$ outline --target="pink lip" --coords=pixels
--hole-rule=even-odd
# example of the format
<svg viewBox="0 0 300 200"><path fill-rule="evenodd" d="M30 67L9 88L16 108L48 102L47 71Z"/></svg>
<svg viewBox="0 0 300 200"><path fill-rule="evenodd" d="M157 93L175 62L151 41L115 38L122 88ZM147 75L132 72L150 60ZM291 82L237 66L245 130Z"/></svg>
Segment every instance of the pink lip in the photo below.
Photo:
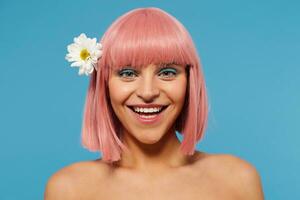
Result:
<svg viewBox="0 0 300 200"><path fill-rule="evenodd" d="M147 108L162 107L167 106L167 105L153 104L131 104L133 105L128 105L126 106L134 107Z"/></svg>
<svg viewBox="0 0 300 200"><path fill-rule="evenodd" d="M143 115L138 114L129 108L128 108L132 114L135 119L138 119L136 120L143 124L154 124L160 121L165 110L164 110L158 114L153 115L153 118L151 115L151 118L146 118L141 116ZM147 116L149 116L148 114Z"/></svg>

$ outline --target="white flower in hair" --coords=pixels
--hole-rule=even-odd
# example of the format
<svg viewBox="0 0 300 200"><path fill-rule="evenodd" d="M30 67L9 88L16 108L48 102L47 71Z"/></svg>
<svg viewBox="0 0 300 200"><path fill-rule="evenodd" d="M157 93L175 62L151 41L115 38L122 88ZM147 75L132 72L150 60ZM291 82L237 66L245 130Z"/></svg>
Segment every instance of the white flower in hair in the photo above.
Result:
<svg viewBox="0 0 300 200"><path fill-rule="evenodd" d="M81 32L80 36L74 38L74 43L68 45L67 50L68 48L68 54L64 58L70 62L74 62L71 65L71 67L79 67L79 75L83 74L88 75L92 73L94 69L97 70L96 66L98 58L100 58L102 54L102 44L96 42L96 38L90 39L92 38L87 38L85 34Z"/></svg>

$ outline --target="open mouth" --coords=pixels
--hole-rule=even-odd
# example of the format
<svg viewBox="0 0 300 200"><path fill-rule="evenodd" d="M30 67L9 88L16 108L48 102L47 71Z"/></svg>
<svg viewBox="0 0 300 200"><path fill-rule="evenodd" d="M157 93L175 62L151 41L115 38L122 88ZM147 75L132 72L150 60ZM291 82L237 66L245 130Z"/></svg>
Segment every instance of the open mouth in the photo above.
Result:
<svg viewBox="0 0 300 200"><path fill-rule="evenodd" d="M166 109L169 105L158 107L160 108L140 108L132 106L128 106L127 104L127 107L131 110L133 115L136 120L143 124L155 124L161 121L163 114L162 114Z"/></svg>
<svg viewBox="0 0 300 200"><path fill-rule="evenodd" d="M161 106L163 107L159 110L155 111L154 110L150 112L144 112L136 110L135 110L133 106L126 106L129 108L135 113L139 114L140 115L147 115L145 116L150 115L155 115L160 113L164 111L168 106L168 105L164 106Z"/></svg>

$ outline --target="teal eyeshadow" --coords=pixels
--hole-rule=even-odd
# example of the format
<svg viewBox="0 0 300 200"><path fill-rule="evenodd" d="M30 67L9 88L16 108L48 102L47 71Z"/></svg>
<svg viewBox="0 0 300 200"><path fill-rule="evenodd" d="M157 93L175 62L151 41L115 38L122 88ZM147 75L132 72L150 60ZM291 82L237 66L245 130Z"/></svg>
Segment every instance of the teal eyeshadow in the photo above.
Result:
<svg viewBox="0 0 300 200"><path fill-rule="evenodd" d="M121 76L122 73L130 72L134 72L134 70L132 69L122 69L118 72Z"/></svg>
<svg viewBox="0 0 300 200"><path fill-rule="evenodd" d="M169 68L167 69L162 69L161 72L167 71L171 71L175 73L178 71L175 69Z"/></svg>
<svg viewBox="0 0 300 200"><path fill-rule="evenodd" d="M135 72L135 70L131 69L122 69L119 71L119 75L123 74L121 73L131 72ZM170 71L176 73L177 73L177 70L172 68L164 68L159 72L163 72L168 71L166 72Z"/></svg>

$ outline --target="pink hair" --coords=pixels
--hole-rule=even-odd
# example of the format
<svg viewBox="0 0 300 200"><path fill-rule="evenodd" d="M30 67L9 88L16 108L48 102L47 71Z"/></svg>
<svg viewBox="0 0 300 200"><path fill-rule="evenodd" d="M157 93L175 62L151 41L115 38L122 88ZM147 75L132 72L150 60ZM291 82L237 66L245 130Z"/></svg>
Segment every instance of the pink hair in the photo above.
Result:
<svg viewBox="0 0 300 200"><path fill-rule="evenodd" d="M110 26L101 39L103 47L103 53L98 62L98 70L92 73L87 94L83 119L82 138L82 145L90 151L100 151L103 157L103 161L110 163L120 160L121 152L128 149L120 139L120 127L122 126L114 113L110 103L107 84L110 75L111 69L129 65L137 67L143 67L152 63L156 64L163 63L174 63L186 66L188 78L188 87L185 103L181 113L175 123L176 130L184 136L180 148L183 154L188 155L194 154L196 144L203 136L207 125L208 111L208 104L204 77L201 69L200 60L191 37L188 32L180 22L175 18L161 9L155 8L139 8L130 11L120 17Z"/></svg>

